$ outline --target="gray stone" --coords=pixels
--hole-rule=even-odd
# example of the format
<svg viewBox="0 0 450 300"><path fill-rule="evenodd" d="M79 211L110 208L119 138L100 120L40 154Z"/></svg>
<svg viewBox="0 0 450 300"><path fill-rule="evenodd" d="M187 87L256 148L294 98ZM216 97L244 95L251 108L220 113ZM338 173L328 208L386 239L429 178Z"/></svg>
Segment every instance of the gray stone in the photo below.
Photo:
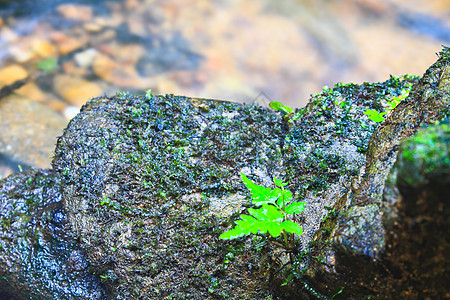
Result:
<svg viewBox="0 0 450 300"><path fill-rule="evenodd" d="M450 49L444 48L438 61L419 79L412 76L392 77L384 83L340 84L312 97L306 108L294 111L297 119L257 106L169 95L150 97L122 93L116 96L91 99L71 122L58 141L52 165L53 171L44 171L42 187L50 185L55 195L60 195L65 205L46 220L63 220L65 213L69 226L67 240L78 240L80 248L68 257L83 258L73 264L75 270L94 270L108 296L114 299L157 298L212 299L301 299L328 298L357 299L375 297L392 298L443 298L446 292L443 266L448 265L448 242L436 243L436 233L443 237L448 231L448 211L443 203L448 183L444 178L448 173L448 130L445 121L435 129L430 127L428 142L420 143L421 133L415 136L412 145L420 145L411 151L411 142L401 142L416 134L419 128L449 116ZM272 242L283 242L263 235L249 236L230 241L217 239L249 206L249 193L239 178L240 171L260 185L271 186L273 177L283 179L294 196L294 201L306 201L306 210L294 218L305 230L288 254ZM409 98L404 101L380 124L370 121L364 113L366 109L380 109L386 100L401 93L410 84L414 84ZM21 207L27 196L8 193L11 177L0 184L5 201ZM15 186L23 185L34 174L26 174ZM1 225L5 236L12 230L7 223ZM12 293L20 288L17 283L4 292ZM47 284L38 283L39 288L52 285L54 279L49 278ZM23 282L25 286L36 281L32 276ZM5 217L16 208L4 209ZM4 239L5 247L14 248ZM419 264L424 258L428 267ZM30 289L23 289L25 298Z"/></svg>
<svg viewBox="0 0 450 300"><path fill-rule="evenodd" d="M67 238L68 226L59 190L60 182L58 176L50 171L38 170L30 170L12 175L0 182L0 212L1 220L0 243L0 267L2 275L0 281L0 298L5 299L105 299L105 293L96 277L92 273L88 266L84 253L75 240Z"/></svg>

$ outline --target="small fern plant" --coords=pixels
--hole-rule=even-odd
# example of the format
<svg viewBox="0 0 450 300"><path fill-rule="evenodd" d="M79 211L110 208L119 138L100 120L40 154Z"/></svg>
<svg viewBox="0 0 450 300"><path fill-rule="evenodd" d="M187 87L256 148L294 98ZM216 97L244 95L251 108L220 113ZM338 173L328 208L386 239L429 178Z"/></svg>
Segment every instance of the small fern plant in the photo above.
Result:
<svg viewBox="0 0 450 300"><path fill-rule="evenodd" d="M284 120L286 120L288 122L292 122L296 120L301 117L301 113L299 113L294 115L294 110L290 107L284 105L280 102L277 101L273 101L269 103L269 107L270 107L273 109L281 112L284 113Z"/></svg>
<svg viewBox="0 0 450 300"><path fill-rule="evenodd" d="M302 227L298 224L288 219L288 215L294 215L295 221L295 214L305 210L306 202L292 202L292 193L284 187L288 184L274 178L274 182L277 187L273 189L268 188L255 184L242 173L241 174L242 180L251 193L252 198L252 202L257 208L248 208L249 215L241 214L240 219L235 221L236 227L221 234L218 238L228 240L235 239L250 234L257 234L258 232L262 234L269 233L273 238L283 234L284 240L284 245L274 242L274 244L283 248L288 251L294 250L294 234L301 235L303 231Z"/></svg>
<svg viewBox="0 0 450 300"><path fill-rule="evenodd" d="M376 110L369 109L363 112L369 117L369 119L375 122L383 122L385 119L385 115L397 107L399 103L408 97L411 89L412 84L408 84L406 89L402 90L400 95L398 96L394 96L391 101L388 101L389 108L388 109L387 107L385 112L380 112Z"/></svg>

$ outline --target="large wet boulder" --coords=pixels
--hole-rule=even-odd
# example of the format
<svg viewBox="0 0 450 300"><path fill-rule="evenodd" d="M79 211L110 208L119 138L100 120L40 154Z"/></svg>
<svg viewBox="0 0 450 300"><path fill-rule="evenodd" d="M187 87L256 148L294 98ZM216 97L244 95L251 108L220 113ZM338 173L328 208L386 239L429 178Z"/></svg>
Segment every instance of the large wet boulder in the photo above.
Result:
<svg viewBox="0 0 450 300"><path fill-rule="evenodd" d="M445 297L445 268L449 243L437 241L436 234L440 237L448 233L448 212L444 202L448 193L448 123L428 125L448 117L450 80L450 49L444 48L437 61L420 79L414 76L392 77L384 83L339 84L312 97L306 108L295 111L295 118L259 106L167 95L163 96L121 94L91 99L70 123L58 141L51 171L37 171L13 175L0 182L0 195L2 202L2 248L0 266L4 284L3 293L13 295L22 289L19 300L34 296L38 290L46 298L102 298L104 289L108 299L269 299L360 298ZM264 235L247 236L231 241L218 239L249 206L249 193L240 179L241 172L258 184L273 187L272 177L284 179L295 200L307 202L305 211L295 217L305 231L297 240L294 251L286 253ZM80 294L55 296L53 289L65 294L71 283L55 284L65 276L46 276L50 265L61 266L57 274L74 275L61 267L70 267L70 252L78 253L81 276L76 278L87 289ZM8 237L27 234L28 223L38 227L30 232L43 236L39 243L49 248L42 264L32 263L40 252L33 252L31 244L20 251L18 239ZM368 109L382 110L388 100L412 87L410 96L397 107L380 126L363 113ZM50 242L55 239L70 246L65 251L54 251ZM12 252L24 251L26 259L9 259ZM28 190L41 199L54 199L29 202ZM21 220L24 208L31 219ZM53 217L67 221L53 224ZM32 211L21 203L33 204Z"/></svg>
<svg viewBox="0 0 450 300"><path fill-rule="evenodd" d="M255 106L170 96L141 97L124 93L112 98L97 98L88 102L77 117L73 119L58 142L53 163L54 170L61 175L61 190L72 233L88 251L89 260L110 295L117 299L155 298L174 297L189 299L203 299L209 297L236 297L240 299L263 299L269 296L266 279L270 271L269 248L264 238L256 237L229 243L221 241L217 238L230 220L228 216L239 211L241 206L247 202L247 192L240 179L239 172L258 175L259 181L270 185L272 176L280 177L283 170L280 143L283 129L280 116L274 112Z"/></svg>

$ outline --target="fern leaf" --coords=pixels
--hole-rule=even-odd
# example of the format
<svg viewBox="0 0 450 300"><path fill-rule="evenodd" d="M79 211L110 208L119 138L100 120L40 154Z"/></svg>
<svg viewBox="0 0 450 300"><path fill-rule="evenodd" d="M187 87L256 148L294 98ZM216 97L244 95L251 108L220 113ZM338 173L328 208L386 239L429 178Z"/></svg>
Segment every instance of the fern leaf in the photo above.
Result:
<svg viewBox="0 0 450 300"><path fill-rule="evenodd" d="M293 214L298 213L304 210L306 205L306 202L294 202L285 208L285 212L288 214Z"/></svg>
<svg viewBox="0 0 450 300"><path fill-rule="evenodd" d="M245 185L249 190L251 194L252 198L252 202L256 204L269 203L273 203L278 199L280 192L281 194L281 190L276 191L277 189L272 190L272 189L261 186L258 185L254 183L249 179L242 173L241 174L241 178Z"/></svg>
<svg viewBox="0 0 450 300"><path fill-rule="evenodd" d="M250 208L248 209L249 213L253 216L258 220L263 221L276 221L280 222L283 221L284 217L283 213L279 212L281 211L275 207L275 206L264 203L261 208L255 209Z"/></svg>
<svg viewBox="0 0 450 300"><path fill-rule="evenodd" d="M236 227L235 228L230 230L223 233L218 237L221 239L235 239L249 234L252 233L256 234L258 232L259 228L257 224L257 220L254 218L248 215L240 215L241 219L235 221L236 225Z"/></svg>
<svg viewBox="0 0 450 300"><path fill-rule="evenodd" d="M293 195L292 194L289 190L285 189L285 190L280 191L280 195L277 201L277 205L280 207L284 207L285 205L291 201Z"/></svg>
<svg viewBox="0 0 450 300"><path fill-rule="evenodd" d="M300 225L289 220L287 220L281 224L281 228L285 230L286 232L293 233L299 235L303 234L303 230L301 226Z"/></svg>

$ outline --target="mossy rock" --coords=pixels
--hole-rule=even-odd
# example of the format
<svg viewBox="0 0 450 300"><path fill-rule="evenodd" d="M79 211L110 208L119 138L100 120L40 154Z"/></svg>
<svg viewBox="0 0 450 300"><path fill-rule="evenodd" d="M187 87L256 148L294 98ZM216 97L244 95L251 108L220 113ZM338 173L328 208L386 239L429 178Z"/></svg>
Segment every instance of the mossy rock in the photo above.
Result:
<svg viewBox="0 0 450 300"><path fill-rule="evenodd" d="M420 127L448 116L450 80L449 48L444 48L438 60L420 79L413 76L392 77L384 83L339 84L312 97L308 105L290 115L253 105L169 95L163 96L120 94L113 97L100 97L89 100L58 140L51 172L46 174L61 197L69 226L67 239L78 243L86 254L90 269L101 282L110 299L301 299L328 298L357 299L382 295L393 298L405 296L406 287L414 284L419 266L410 280L399 280L397 270L404 272L410 269L395 264L385 256L402 247L393 242L393 224L412 224L405 209L393 210L401 201L396 191L397 181L392 173L402 141L415 134ZM305 231L296 241L293 264L288 263L288 255L279 249L266 236L256 235L225 242L218 238L249 206L249 194L240 179L241 172L258 184L273 188L273 178L283 179L294 196L294 201L306 201L306 210L296 218ZM412 85L410 96L397 107L382 124L372 122L363 112L368 109L381 110L387 101ZM0 186L7 201L20 203L26 196L13 197L4 190L11 179L7 178ZM421 293L416 296L442 296L441 285L435 285L436 289L432 294ZM399 235L405 227L399 227L394 234ZM66 259L53 255L58 262ZM3 224L4 233L10 230Z"/></svg>
<svg viewBox="0 0 450 300"><path fill-rule="evenodd" d="M251 299L263 299L269 295L265 289L269 261L264 258L270 250L264 237L228 243L219 241L218 237L228 220L223 217L238 213L247 196L244 186L240 181L239 172L261 174L260 179L268 181L281 170L281 154L279 150L280 122L277 114L256 106L242 105L226 102L200 100L173 96L141 97L125 94L111 98L98 98L91 100L73 120L58 142L52 167L62 175L62 189L68 216L74 232L86 249L91 249L89 258L108 291L116 299L172 297L186 299L204 299L209 297Z"/></svg>

